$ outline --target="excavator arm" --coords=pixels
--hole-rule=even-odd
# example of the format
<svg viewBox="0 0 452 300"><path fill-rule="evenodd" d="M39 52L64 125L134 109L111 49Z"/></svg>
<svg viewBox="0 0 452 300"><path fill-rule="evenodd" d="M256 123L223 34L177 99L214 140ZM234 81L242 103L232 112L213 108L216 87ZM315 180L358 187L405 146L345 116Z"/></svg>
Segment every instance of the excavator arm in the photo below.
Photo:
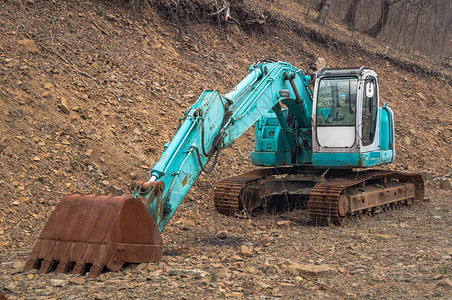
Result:
<svg viewBox="0 0 452 300"><path fill-rule="evenodd" d="M150 181L136 185L133 196L145 203L160 232L164 229L182 201L202 172L209 172L213 170L218 159L221 150L231 145L261 117L270 110L274 112L280 122L292 151L296 151L300 145L282 115L280 102L284 104L294 116L298 128L311 128L312 95L309 85L310 76L305 76L302 71L287 63L267 59L256 63L250 67L250 73L230 92L223 96L216 90L205 90L195 104L186 111L183 123L170 143L165 145L165 149L160 159L152 169Z"/></svg>

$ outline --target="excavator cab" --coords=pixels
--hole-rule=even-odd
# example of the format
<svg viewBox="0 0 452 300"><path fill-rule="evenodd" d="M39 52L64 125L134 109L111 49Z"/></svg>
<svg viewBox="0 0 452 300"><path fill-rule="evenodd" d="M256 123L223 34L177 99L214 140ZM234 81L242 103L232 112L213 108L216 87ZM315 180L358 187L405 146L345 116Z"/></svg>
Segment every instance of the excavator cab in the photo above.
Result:
<svg viewBox="0 0 452 300"><path fill-rule="evenodd" d="M377 76L375 72L366 67L347 69L323 69L318 72L316 79L313 100L313 126L312 130L313 140L313 165L320 167L369 167L393 161L395 154L394 147L393 112L386 106L379 108L379 94Z"/></svg>

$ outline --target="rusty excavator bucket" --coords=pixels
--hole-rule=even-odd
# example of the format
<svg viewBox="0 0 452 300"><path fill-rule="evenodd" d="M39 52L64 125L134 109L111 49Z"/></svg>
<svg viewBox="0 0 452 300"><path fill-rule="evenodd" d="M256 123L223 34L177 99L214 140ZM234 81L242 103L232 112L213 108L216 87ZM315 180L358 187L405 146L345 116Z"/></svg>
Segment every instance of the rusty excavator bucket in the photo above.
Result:
<svg viewBox="0 0 452 300"><path fill-rule="evenodd" d="M44 227L24 268L25 272L38 267L40 274L55 270L56 274L70 271L74 274L82 274L89 271L88 277L93 278L99 275L104 268L113 271L118 271L124 263L156 262L161 258L163 247L162 239L156 225L144 204L132 196L111 196L74 194L66 196L56 207Z"/></svg>

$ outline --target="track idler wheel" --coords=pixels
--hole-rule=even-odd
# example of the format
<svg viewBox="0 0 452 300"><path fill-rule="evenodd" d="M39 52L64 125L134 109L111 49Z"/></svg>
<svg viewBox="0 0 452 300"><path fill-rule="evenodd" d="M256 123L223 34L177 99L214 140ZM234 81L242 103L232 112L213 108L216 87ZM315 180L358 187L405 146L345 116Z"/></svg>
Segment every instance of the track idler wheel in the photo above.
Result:
<svg viewBox="0 0 452 300"><path fill-rule="evenodd" d="M339 216L344 217L345 217L349 209L349 204L348 199L346 195L340 195L338 201L338 210Z"/></svg>
<svg viewBox="0 0 452 300"><path fill-rule="evenodd" d="M162 239L156 225L144 204L132 196L111 196L74 194L66 196L56 207L44 227L24 268L25 272L35 268L39 268L39 273L45 273L53 270L57 273L70 271L74 274L82 274L86 271L90 273L88 277L93 278L99 275L104 268L113 271L118 271L125 262L133 263L156 262L161 258L163 247Z"/></svg>

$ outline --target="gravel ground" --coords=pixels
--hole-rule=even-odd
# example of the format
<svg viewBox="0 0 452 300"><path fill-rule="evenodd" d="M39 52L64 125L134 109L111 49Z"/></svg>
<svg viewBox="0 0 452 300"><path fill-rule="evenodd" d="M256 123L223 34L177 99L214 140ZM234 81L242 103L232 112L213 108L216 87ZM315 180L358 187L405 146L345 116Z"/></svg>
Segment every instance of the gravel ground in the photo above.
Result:
<svg viewBox="0 0 452 300"><path fill-rule="evenodd" d="M246 28L225 27L202 19L186 19L183 26L174 24L162 10L152 6L138 14L109 1L80 1L76 7L72 2L11 0L0 2L0 140L0 296L9 299L87 298L91 299L130 298L268 298L333 299L354 298L389 299L452 298L451 163L452 106L448 79L408 70L373 52L376 42L364 37L354 40L359 33L336 34L342 26L313 26L312 30L338 39L352 36L354 43L364 40L371 50L364 50L353 44L347 49L313 41L313 36L301 31L309 20L298 20L296 1L282 0L290 12L271 6L271 25ZM314 71L321 56L332 66L370 65L379 75L381 102L386 102L395 110L397 162L388 168L422 173L428 181L426 200L421 207L410 207L353 221L339 227L314 227L303 210L245 218L218 215L213 206L213 188L220 179L254 169L247 154L254 148L252 129L222 154L218 167L208 176L202 175L163 233L165 248L162 260L154 264L125 265L119 272L107 272L95 279L65 274L22 273L23 266L48 217L63 196L72 192L97 194L126 193L131 180L147 178L150 169L159 158L164 145L176 132L178 119L204 89L218 89L224 94L247 74L247 67L263 57L272 57L301 66L308 73ZM251 9L255 1L245 1L244 8ZM206 0L195 3L213 4Z"/></svg>

